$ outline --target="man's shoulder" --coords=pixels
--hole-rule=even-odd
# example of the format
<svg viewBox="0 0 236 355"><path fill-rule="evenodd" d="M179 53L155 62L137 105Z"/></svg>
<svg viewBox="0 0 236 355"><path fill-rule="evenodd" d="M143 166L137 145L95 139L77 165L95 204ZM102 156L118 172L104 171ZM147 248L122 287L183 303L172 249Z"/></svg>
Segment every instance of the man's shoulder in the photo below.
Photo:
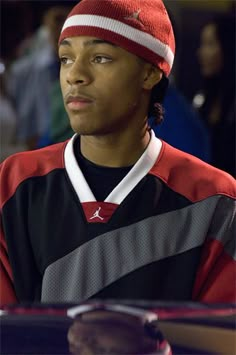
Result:
<svg viewBox="0 0 236 355"><path fill-rule="evenodd" d="M232 176L225 172L216 168L194 156L179 150L164 142L163 143L163 147L159 158L150 172L160 178L170 188L184 196L193 202L196 202L215 195L224 195L232 198L236 198L236 181Z"/></svg>
<svg viewBox="0 0 236 355"><path fill-rule="evenodd" d="M64 149L66 145L66 142L63 142L40 149L31 151L20 152L10 156L0 164L0 185L1 195L0 199L1 201L0 205L2 205L14 192L21 183L26 180L34 177L38 177L46 175L52 171L56 169L64 169Z"/></svg>
<svg viewBox="0 0 236 355"><path fill-rule="evenodd" d="M23 168L28 168L33 167L33 164L38 164L43 167L47 166L47 164L57 165L61 160L61 156L63 156L64 149L67 143L67 141L55 144L40 149L24 151L16 153L10 156L3 161L0 165L2 169L6 168L10 168L13 166L21 165L25 163L29 163L21 166Z"/></svg>

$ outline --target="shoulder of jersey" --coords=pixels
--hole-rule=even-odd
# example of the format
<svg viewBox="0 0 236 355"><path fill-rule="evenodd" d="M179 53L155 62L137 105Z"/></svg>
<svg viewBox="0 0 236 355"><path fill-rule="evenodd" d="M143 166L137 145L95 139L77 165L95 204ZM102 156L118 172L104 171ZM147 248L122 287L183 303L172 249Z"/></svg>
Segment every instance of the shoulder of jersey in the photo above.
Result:
<svg viewBox="0 0 236 355"><path fill-rule="evenodd" d="M1 163L0 168L0 205L2 206L5 200L9 198L14 192L21 182L32 177L36 177L43 176L56 169L64 169L64 150L67 142L63 142L40 149L36 150L17 153L9 157Z"/></svg>
<svg viewBox="0 0 236 355"><path fill-rule="evenodd" d="M171 146L165 142L163 142L162 150L156 163L151 170L150 173L158 177L172 190L186 197L191 201L196 202L214 195L225 195L231 198L236 198L236 181L234 177L223 171L218 169L187 153L181 151Z"/></svg>

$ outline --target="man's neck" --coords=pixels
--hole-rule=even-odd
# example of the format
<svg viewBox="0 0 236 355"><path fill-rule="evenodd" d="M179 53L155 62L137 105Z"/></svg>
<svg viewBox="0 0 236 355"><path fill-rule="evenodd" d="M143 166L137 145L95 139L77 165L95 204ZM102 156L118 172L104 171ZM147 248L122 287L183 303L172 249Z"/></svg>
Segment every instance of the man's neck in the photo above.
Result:
<svg viewBox="0 0 236 355"><path fill-rule="evenodd" d="M81 136L81 152L85 158L98 165L110 167L121 167L133 165L138 160L145 150L150 140L150 133L145 128L145 132L135 133L132 136L123 134L121 135L117 134L100 136Z"/></svg>

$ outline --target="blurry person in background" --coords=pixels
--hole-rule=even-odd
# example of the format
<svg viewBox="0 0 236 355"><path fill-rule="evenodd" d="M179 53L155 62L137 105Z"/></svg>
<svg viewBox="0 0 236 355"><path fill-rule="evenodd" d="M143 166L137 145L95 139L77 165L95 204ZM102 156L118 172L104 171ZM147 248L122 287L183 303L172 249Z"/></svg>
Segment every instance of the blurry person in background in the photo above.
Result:
<svg viewBox="0 0 236 355"><path fill-rule="evenodd" d="M6 67L3 61L0 59L0 163L9 156L17 152L25 150L25 146L17 143L16 138L16 134L17 116L13 105L7 91L6 84Z"/></svg>
<svg viewBox="0 0 236 355"><path fill-rule="evenodd" d="M152 117L150 119L150 124L157 137L162 139L176 148L193 155L207 162L210 162L211 158L210 142L208 130L206 124L202 121L200 116L197 111L185 97L179 88L176 79L176 74L178 71L178 63L180 60L179 54L181 50L182 45L180 33L180 24L175 11L179 9L177 4L174 5L172 0L169 5L171 5L167 10L171 20L174 32L176 45L175 60L172 72L169 78L169 85L166 91L166 94L163 101L164 113L164 118L160 125L156 125Z"/></svg>
<svg viewBox="0 0 236 355"><path fill-rule="evenodd" d="M226 14L222 14L210 21L203 27L200 37L200 46L197 53L199 61L202 78L202 88L196 94L193 99L193 106L198 109L200 114L207 124L211 136L212 156L211 164L235 176L235 16Z"/></svg>
<svg viewBox="0 0 236 355"><path fill-rule="evenodd" d="M163 122L159 125L153 124L153 120L151 116L150 120L150 124L157 137L162 139L176 148L193 155L207 162L210 162L211 153L209 135L206 125L202 121L198 113L187 100L175 84L170 81L163 103L164 111L164 117Z"/></svg>
<svg viewBox="0 0 236 355"><path fill-rule="evenodd" d="M24 55L13 64L9 78L9 91L14 101L18 117L18 139L23 143L25 143L28 149L33 149L53 143L50 138L49 130L51 117L51 112L53 103L52 100L57 100L61 101L61 94L56 97L52 92L59 81L59 64L57 54L57 43L62 25L71 7L65 6L64 2L48 8L44 13L42 24L30 41L24 47Z"/></svg>

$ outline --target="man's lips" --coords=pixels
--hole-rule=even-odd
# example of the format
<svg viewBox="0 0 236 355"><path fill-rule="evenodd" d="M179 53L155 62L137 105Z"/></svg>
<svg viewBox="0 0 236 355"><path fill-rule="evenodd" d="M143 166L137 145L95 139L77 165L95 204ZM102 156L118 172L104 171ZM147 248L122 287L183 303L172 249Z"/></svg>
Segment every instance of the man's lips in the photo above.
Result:
<svg viewBox="0 0 236 355"><path fill-rule="evenodd" d="M71 95L66 98L66 103L69 109L74 110L78 110L84 108L93 103L94 100L92 98L86 97L88 96L77 95L75 96Z"/></svg>

